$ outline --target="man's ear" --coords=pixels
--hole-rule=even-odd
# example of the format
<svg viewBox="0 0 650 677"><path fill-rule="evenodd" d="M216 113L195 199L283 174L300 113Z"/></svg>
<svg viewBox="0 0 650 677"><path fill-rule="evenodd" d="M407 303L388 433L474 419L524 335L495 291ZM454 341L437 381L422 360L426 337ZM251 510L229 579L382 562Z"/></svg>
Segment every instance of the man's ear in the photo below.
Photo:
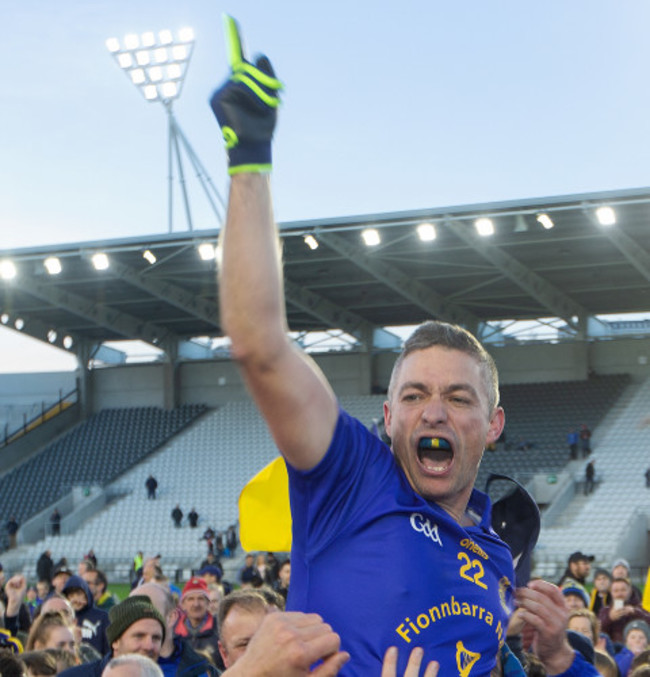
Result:
<svg viewBox="0 0 650 677"><path fill-rule="evenodd" d="M178 621L180 616L180 612L177 606L172 611L168 613L167 618L167 624L168 628L174 628Z"/></svg>
<svg viewBox="0 0 650 677"><path fill-rule="evenodd" d="M390 405L388 401L383 402L384 426L386 433L388 437L392 437L390 429L391 423L391 414Z"/></svg>
<svg viewBox="0 0 650 677"><path fill-rule="evenodd" d="M218 644L219 652L223 661L225 667L228 668L230 667L226 651L222 644L221 640L218 640Z"/></svg>
<svg viewBox="0 0 650 677"><path fill-rule="evenodd" d="M499 406L495 408L490 421L486 439L486 446L497 441L503 431L505 424L505 414L503 408Z"/></svg>

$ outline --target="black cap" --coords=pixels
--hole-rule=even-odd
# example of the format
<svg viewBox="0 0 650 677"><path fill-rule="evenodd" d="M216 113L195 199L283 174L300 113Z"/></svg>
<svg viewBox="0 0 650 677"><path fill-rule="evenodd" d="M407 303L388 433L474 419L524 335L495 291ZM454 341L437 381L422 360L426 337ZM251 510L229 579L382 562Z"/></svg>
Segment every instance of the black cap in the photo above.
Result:
<svg viewBox="0 0 650 677"><path fill-rule="evenodd" d="M539 536L541 520L539 509L534 499L526 489L513 479L505 475L491 474L487 479L485 492L489 494L489 488L492 483L499 480L508 481L508 492L493 503L491 523L493 529L511 550L515 567L516 583L518 587L525 586L530 579L531 561L532 552Z"/></svg>
<svg viewBox="0 0 650 677"><path fill-rule="evenodd" d="M569 557L568 562L573 563L583 561L594 562L594 555L587 555L579 551L572 553Z"/></svg>

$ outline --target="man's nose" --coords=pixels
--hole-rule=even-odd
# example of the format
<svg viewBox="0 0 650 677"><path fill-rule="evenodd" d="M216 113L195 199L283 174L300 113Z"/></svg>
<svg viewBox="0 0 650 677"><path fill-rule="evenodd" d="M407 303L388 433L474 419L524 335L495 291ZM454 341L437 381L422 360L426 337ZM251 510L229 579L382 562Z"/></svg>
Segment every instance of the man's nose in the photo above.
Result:
<svg viewBox="0 0 650 677"><path fill-rule="evenodd" d="M446 422L447 418L447 406L443 399L438 396L431 396L427 401L422 413L422 417L426 423L431 425L442 422Z"/></svg>

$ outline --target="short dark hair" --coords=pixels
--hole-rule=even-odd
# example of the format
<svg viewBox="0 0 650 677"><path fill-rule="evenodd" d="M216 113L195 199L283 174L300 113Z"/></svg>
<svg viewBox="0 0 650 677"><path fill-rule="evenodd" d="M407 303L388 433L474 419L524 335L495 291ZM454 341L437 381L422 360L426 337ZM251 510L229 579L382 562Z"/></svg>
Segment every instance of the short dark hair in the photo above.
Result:
<svg viewBox="0 0 650 677"><path fill-rule="evenodd" d="M217 622L219 634L219 638L222 639L222 630L226 617L233 607L241 607L251 612L258 611L266 611L269 605L264 597L259 591L250 589L240 589L230 593L220 601L217 613Z"/></svg>
<svg viewBox="0 0 650 677"><path fill-rule="evenodd" d="M475 336L461 326L439 321L427 321L420 325L405 342L403 348L394 365L388 389L388 399L392 399L394 383L402 363L407 356L413 352L426 349L434 346L438 346L452 350L457 350L473 357L482 367L490 412L499 404L499 391L498 372L494 360L485 349Z"/></svg>
<svg viewBox="0 0 650 677"><path fill-rule="evenodd" d="M106 591L108 582L106 575L103 571L99 569L95 569L96 577L96 585L101 584L103 591Z"/></svg>

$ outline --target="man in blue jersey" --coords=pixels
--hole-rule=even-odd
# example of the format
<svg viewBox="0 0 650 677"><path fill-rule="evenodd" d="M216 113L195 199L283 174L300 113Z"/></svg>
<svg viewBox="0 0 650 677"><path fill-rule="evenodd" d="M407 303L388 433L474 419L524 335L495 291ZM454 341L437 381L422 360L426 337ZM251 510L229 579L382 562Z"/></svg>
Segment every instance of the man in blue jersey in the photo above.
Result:
<svg viewBox="0 0 650 677"><path fill-rule="evenodd" d="M437 660L444 677L488 675L497 663L514 602L512 553L491 528L489 497L473 489L484 447L500 438L505 415L499 404L497 371L491 358L469 331L441 322L427 322L410 337L394 368L384 410L386 431L393 441L391 449L340 408L332 389L315 363L288 340L277 233L273 219L268 173L271 168L271 142L281 86L265 56L251 64L244 59L235 22L226 18L231 76L210 101L227 143L231 181L227 223L222 235L223 253L220 282L221 323L232 342L232 354L288 465L293 524L292 579L287 608L318 612L341 637L341 647L352 656L340 674L379 676L385 651L392 646L399 648L398 671L403 674L411 649L422 646L424 664ZM521 602L535 609L540 606L533 592ZM383 562L370 570L368 562Z"/></svg>

